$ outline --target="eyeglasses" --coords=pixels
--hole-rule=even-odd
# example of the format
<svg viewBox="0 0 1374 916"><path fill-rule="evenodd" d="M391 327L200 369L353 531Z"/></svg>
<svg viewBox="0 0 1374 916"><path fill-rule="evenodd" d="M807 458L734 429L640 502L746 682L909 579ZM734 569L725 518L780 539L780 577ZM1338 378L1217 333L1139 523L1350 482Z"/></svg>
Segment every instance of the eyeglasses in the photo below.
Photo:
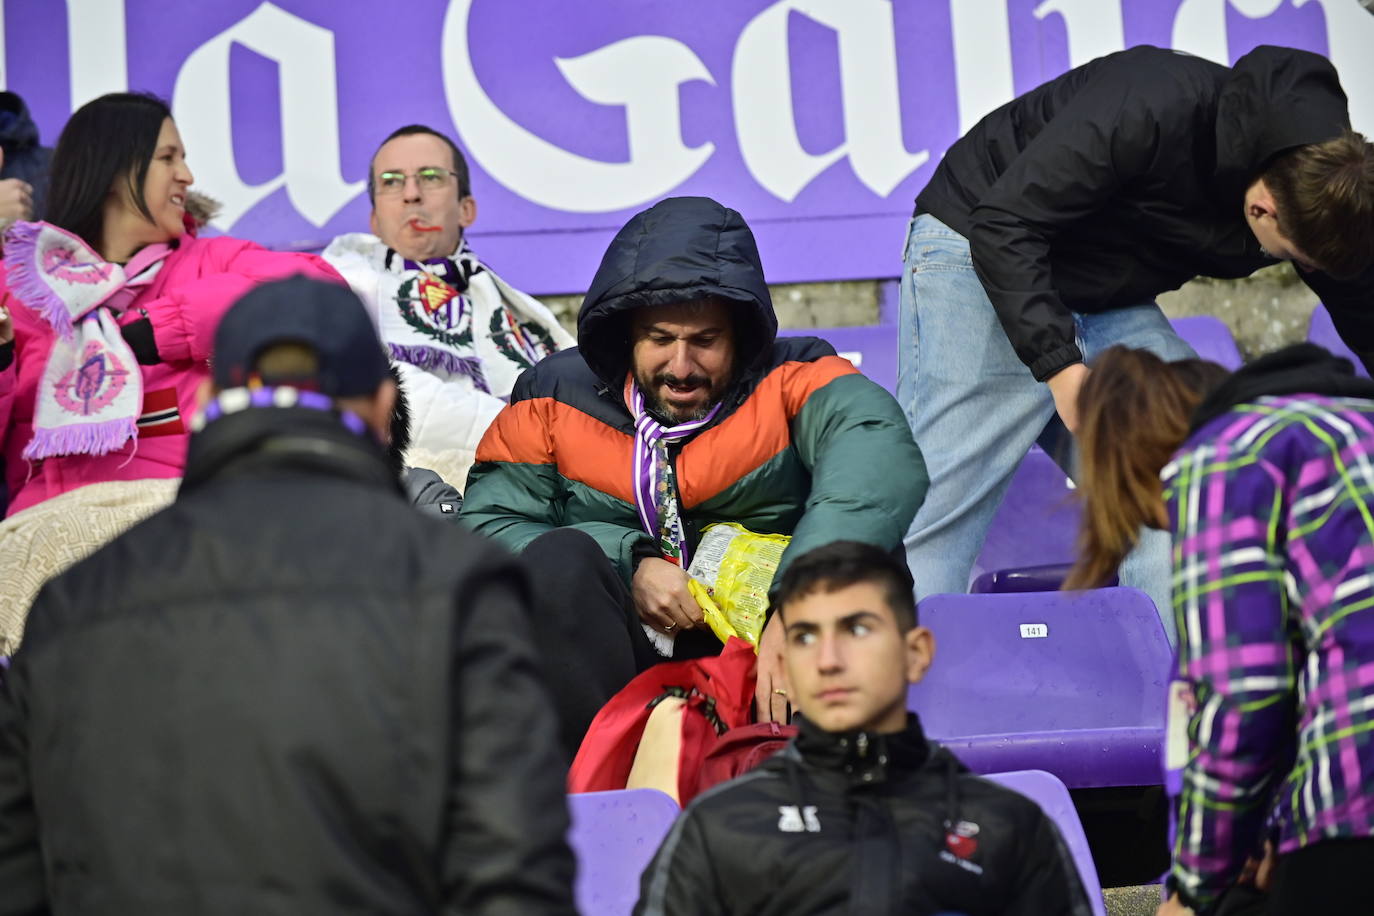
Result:
<svg viewBox="0 0 1374 916"><path fill-rule="evenodd" d="M458 173L440 167L424 167L412 174L419 188L422 193L447 188L450 184L450 178L456 178ZM380 195L395 195L403 192L408 178L412 177L411 173L396 171L384 171L379 174L376 181L376 193Z"/></svg>

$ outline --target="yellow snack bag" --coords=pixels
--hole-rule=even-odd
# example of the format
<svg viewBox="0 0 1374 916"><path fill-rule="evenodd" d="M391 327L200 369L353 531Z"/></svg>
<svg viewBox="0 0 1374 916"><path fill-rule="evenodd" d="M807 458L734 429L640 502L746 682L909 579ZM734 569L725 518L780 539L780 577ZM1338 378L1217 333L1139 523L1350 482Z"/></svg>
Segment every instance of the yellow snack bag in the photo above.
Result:
<svg viewBox="0 0 1374 916"><path fill-rule="evenodd" d="M706 527L688 570L692 580L688 585L713 631L724 642L731 636L739 636L757 647L768 604L768 590L791 536L754 533L735 523L719 523Z"/></svg>

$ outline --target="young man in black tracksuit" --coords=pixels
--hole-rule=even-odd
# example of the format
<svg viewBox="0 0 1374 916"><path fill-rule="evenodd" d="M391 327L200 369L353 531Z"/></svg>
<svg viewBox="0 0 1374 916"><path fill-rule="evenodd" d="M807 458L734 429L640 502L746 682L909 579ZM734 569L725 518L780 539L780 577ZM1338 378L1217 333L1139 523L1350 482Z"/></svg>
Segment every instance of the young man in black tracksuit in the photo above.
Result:
<svg viewBox="0 0 1374 916"><path fill-rule="evenodd" d="M906 712L907 685L921 680L935 647L930 631L916 625L910 578L895 559L875 546L838 541L801 556L783 575L775 603L786 633L783 653L787 698L804 716L799 737L779 754L749 774L700 795L679 818L643 876L638 916L697 916L702 913L804 916L815 914L932 914L956 912L977 916L1088 916L1092 909L1060 834L1033 801L969 773L948 751L926 739L915 716Z"/></svg>

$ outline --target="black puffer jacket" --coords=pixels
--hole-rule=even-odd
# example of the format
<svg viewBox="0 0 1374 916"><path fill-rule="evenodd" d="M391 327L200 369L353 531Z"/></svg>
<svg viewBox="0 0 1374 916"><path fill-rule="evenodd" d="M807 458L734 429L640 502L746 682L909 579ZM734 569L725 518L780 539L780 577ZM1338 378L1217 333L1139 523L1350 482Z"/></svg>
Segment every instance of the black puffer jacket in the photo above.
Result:
<svg viewBox="0 0 1374 916"><path fill-rule="evenodd" d="M40 145L38 131L22 98L13 92L0 91L0 147L3 151L3 165L0 169L0 179L19 178L29 183L33 190L34 220L43 219L52 150Z"/></svg>
<svg viewBox="0 0 1374 916"><path fill-rule="evenodd" d="M697 797L678 819L642 878L638 916L697 916L704 913L797 916L896 914L915 916L953 912L980 916L1089 916L1091 908L1061 835L1033 801L969 773L947 750L926 741L914 715L905 731L892 736L866 733L829 734L804 722L797 740L755 771Z"/></svg>
<svg viewBox="0 0 1374 916"><path fill-rule="evenodd" d="M1241 278L1275 261L1264 254L1243 218L1244 192L1272 156L1293 147L1334 138L1349 125L1346 97L1330 61L1309 52L1263 45L1241 58L1233 69L1177 52L1142 46L1101 58L1066 73L989 114L953 145L917 200L917 210L936 217L969 239L975 268L1018 355L1039 381L1080 360L1071 310L1092 313L1144 303L1198 276ZM1374 369L1374 269L1347 283L1316 272L1302 277L1325 302L1344 341Z"/></svg>
<svg viewBox="0 0 1374 916"><path fill-rule="evenodd" d="M552 712L533 668L525 627L527 584L513 557L481 539L419 514L406 501L379 448L347 431L328 413L296 408L233 413L193 437L179 500L44 587L0 698L0 914L511 914L572 914L572 863Z"/></svg>

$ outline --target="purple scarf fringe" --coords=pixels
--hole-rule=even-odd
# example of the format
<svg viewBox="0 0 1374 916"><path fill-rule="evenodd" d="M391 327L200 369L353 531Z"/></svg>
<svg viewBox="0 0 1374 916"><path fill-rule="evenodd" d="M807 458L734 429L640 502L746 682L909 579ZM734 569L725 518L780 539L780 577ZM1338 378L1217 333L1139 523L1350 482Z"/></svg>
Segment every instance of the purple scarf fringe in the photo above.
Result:
<svg viewBox="0 0 1374 916"><path fill-rule="evenodd" d="M480 391L490 394L490 389L481 366L481 360L474 356L461 356L445 350L423 346L388 343L392 358L427 370L441 369L449 373L469 377Z"/></svg>
<svg viewBox="0 0 1374 916"><path fill-rule="evenodd" d="M137 418L122 417L98 423L74 424L52 428L35 429L34 435L22 453L24 458L31 461L52 457L82 454L106 454L119 450L130 440L137 437Z"/></svg>
<svg viewBox="0 0 1374 916"><path fill-rule="evenodd" d="M38 238L45 224L38 222L17 221L5 232L4 261L7 272L7 285L19 300L50 324L61 337L68 340L74 332L73 322L65 302L43 282L36 272L36 247Z"/></svg>

